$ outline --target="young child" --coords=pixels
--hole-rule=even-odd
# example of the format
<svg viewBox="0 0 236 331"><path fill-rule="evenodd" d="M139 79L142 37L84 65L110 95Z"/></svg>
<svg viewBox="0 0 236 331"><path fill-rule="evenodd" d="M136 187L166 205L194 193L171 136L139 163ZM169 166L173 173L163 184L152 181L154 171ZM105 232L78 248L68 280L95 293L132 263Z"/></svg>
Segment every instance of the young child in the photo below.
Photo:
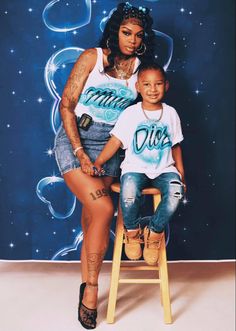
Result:
<svg viewBox="0 0 236 331"><path fill-rule="evenodd" d="M110 133L111 137L98 157L94 165L100 172L103 164L115 154L119 147L125 148L125 158L121 165L122 170L120 199L125 229L125 252L128 258L134 260L139 259L142 255L140 242L141 230L140 224L142 219L139 215L142 189L148 186L157 187L161 192L161 202L143 232L144 238L144 247L143 256L148 265L155 265L158 261L158 253L165 228L176 209L185 190L184 170L180 143L183 139L180 121L179 117L175 109L161 102L170 84L166 78L166 74L162 67L155 63L146 63L139 66L138 77L136 87L142 98L141 102L127 108L120 116L115 126Z"/></svg>

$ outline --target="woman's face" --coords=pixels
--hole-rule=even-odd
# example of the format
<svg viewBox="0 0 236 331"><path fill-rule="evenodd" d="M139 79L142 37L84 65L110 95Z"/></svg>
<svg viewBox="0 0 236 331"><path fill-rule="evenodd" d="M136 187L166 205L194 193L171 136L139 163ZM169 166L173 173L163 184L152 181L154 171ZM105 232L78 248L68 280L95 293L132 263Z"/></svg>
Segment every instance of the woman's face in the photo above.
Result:
<svg viewBox="0 0 236 331"><path fill-rule="evenodd" d="M118 33L119 42L119 46L121 53L128 56L134 54L135 52L140 46L141 45L144 33L144 29L139 25L138 26L138 21L133 19L129 19L122 22Z"/></svg>

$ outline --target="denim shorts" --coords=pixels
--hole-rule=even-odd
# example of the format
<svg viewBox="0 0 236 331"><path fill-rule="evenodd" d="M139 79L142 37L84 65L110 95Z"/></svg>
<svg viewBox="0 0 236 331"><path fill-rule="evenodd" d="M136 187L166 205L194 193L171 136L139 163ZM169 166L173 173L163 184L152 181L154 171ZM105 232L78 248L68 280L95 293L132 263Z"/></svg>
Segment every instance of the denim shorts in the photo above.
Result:
<svg viewBox="0 0 236 331"><path fill-rule="evenodd" d="M93 122L87 131L80 129L79 130L80 139L85 152L90 158L91 162L94 162L102 150L106 143L110 137L109 133L113 127L113 126L105 123ZM80 163L78 158L74 156L72 146L65 132L63 125L61 125L57 132L55 137L54 148L55 157L61 174L62 175L72 170L80 167ZM120 173L120 163L121 163L119 150L114 156L103 165L105 172L105 176L117 177Z"/></svg>

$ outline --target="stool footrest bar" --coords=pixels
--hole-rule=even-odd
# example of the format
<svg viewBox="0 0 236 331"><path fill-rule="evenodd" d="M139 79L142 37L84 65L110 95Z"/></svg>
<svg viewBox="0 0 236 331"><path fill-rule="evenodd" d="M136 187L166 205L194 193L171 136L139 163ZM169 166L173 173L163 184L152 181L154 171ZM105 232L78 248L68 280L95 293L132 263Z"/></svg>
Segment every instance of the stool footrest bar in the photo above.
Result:
<svg viewBox="0 0 236 331"><path fill-rule="evenodd" d="M159 267L145 266L122 266L121 265L120 270L137 270L148 271L153 270L158 271L159 269Z"/></svg>
<svg viewBox="0 0 236 331"><path fill-rule="evenodd" d="M142 284L140 283L145 284L159 284L161 282L160 279L137 279L133 278L135 279L121 279L120 278L119 283L135 283L133 284L137 283Z"/></svg>

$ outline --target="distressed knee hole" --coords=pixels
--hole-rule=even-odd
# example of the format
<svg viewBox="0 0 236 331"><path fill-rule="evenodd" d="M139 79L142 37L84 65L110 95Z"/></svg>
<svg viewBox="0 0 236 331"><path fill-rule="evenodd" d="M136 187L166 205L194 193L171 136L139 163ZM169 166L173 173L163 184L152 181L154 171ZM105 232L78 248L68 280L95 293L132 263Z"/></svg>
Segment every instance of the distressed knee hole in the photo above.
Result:
<svg viewBox="0 0 236 331"><path fill-rule="evenodd" d="M182 199L183 195L182 193L177 191L176 193L175 191L173 195L175 198Z"/></svg>
<svg viewBox="0 0 236 331"><path fill-rule="evenodd" d="M128 207L134 204L135 200L135 198L133 197L129 197L125 199L124 200L125 207Z"/></svg>
<svg viewBox="0 0 236 331"><path fill-rule="evenodd" d="M182 185L180 181L176 180L172 180L171 182L170 180L170 184L173 184L174 186L174 184L182 186L180 185Z"/></svg>
<svg viewBox="0 0 236 331"><path fill-rule="evenodd" d="M176 180L172 180L171 182L170 180L170 185L175 186L175 188L172 192L173 197L177 198L178 199L182 199L183 195L182 190L182 183L180 181Z"/></svg>

